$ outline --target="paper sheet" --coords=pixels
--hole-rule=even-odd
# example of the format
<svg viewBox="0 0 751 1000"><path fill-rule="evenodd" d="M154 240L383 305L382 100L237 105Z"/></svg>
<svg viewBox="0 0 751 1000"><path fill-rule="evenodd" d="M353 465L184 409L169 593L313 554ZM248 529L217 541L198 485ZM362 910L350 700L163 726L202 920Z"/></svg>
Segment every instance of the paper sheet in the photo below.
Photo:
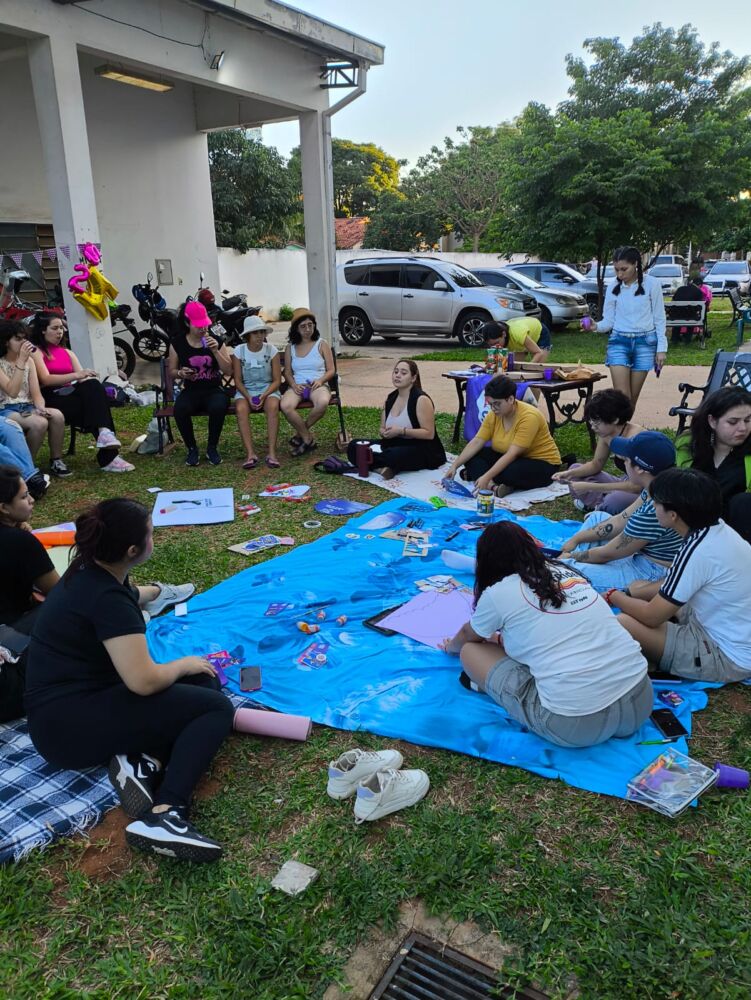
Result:
<svg viewBox="0 0 751 1000"><path fill-rule="evenodd" d="M463 589L457 589L447 593L440 593L429 591L420 593L380 621L380 625L436 649L444 639L453 637L462 625L471 619L473 597L472 593Z"/></svg>

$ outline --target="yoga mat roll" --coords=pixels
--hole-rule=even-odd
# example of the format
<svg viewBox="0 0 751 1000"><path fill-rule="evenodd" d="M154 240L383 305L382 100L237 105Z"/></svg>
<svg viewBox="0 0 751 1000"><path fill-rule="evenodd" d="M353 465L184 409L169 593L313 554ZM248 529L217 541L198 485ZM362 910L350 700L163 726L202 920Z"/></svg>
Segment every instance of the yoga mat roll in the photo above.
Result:
<svg viewBox="0 0 751 1000"><path fill-rule="evenodd" d="M33 532L34 536L40 541L45 548L50 548L58 546L72 546L75 541L75 531L42 531L38 532Z"/></svg>
<svg viewBox="0 0 751 1000"><path fill-rule="evenodd" d="M312 724L309 717L243 708L238 708L235 713L233 727L236 731L257 735L269 736L303 741L307 739L311 732Z"/></svg>

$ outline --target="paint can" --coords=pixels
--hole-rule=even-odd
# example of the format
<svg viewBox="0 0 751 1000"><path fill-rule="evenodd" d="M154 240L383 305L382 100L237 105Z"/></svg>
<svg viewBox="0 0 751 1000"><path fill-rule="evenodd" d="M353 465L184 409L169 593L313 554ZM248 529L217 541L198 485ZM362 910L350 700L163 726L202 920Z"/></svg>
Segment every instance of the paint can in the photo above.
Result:
<svg viewBox="0 0 751 1000"><path fill-rule="evenodd" d="M484 519L491 520L494 512L494 493L490 490L479 490L476 500L477 504L477 516Z"/></svg>

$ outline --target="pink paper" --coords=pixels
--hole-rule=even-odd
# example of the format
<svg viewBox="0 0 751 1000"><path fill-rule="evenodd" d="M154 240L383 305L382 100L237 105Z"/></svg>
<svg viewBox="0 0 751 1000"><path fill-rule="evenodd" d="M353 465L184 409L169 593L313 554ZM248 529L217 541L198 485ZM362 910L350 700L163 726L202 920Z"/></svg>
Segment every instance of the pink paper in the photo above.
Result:
<svg viewBox="0 0 751 1000"><path fill-rule="evenodd" d="M471 592L461 589L456 589L448 593L422 592L380 621L379 625L393 630L437 650L444 639L453 637L462 626L471 619L473 596Z"/></svg>

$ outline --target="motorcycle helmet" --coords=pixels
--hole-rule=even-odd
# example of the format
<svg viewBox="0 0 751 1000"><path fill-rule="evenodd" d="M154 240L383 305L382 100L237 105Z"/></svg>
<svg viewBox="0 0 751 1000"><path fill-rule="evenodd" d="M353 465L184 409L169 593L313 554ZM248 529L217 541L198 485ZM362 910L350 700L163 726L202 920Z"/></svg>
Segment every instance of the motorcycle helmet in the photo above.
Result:
<svg viewBox="0 0 751 1000"><path fill-rule="evenodd" d="M201 288L197 295L197 301L201 303L204 307L208 308L215 305L215 296L210 288Z"/></svg>

